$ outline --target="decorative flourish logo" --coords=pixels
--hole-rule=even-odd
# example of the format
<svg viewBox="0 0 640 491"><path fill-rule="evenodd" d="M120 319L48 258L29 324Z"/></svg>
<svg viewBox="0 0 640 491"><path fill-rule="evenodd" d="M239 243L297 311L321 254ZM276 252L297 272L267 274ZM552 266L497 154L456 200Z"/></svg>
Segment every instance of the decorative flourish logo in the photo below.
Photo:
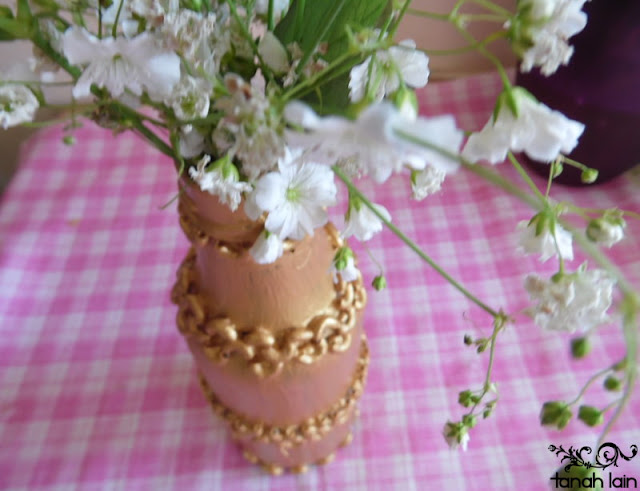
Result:
<svg viewBox="0 0 640 491"><path fill-rule="evenodd" d="M600 445L595 455L595 458L592 462L589 456L592 452L592 448L588 446L584 446L579 449L571 447L567 450L560 446L551 445L547 448L558 456L562 455L561 462L569 461L564 470L568 472L573 466L584 467L588 469L593 468L605 469L611 465L618 467L618 459L629 461L635 457L638 452L638 445L630 445L631 455L625 455L615 443L607 442Z"/></svg>

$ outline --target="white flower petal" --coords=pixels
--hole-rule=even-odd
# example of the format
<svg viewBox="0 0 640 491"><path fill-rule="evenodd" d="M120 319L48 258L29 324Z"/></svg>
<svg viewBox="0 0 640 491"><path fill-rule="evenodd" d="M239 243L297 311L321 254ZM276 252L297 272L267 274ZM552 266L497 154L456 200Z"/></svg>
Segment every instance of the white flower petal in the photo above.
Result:
<svg viewBox="0 0 640 491"><path fill-rule="evenodd" d="M283 242L274 234L270 234L266 232L262 232L249 251L251 255L258 264L267 264L275 262L283 253Z"/></svg>

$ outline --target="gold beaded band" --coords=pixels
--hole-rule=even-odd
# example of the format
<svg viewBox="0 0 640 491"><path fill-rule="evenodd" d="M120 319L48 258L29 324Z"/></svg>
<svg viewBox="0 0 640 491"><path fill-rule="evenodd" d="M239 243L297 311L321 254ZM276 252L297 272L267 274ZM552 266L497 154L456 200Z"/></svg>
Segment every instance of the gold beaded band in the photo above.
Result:
<svg viewBox="0 0 640 491"><path fill-rule="evenodd" d="M259 465L267 472L275 476L280 475L284 472L289 472L295 474L302 474L308 472L310 464L319 466L328 464L335 459L335 451L324 457L314 462L307 464L303 464L287 468L276 464L266 462L247 450L243 450L243 457L250 463ZM348 446L353 441L353 433L350 431L339 445L338 449Z"/></svg>
<svg viewBox="0 0 640 491"><path fill-rule="evenodd" d="M172 292L172 301L178 305L177 324L181 333L186 337L194 339L203 345L204 352L212 360L218 363L225 363L235 356L240 357L250 364L254 372L259 376L267 376L279 373L287 362L294 361L310 365L328 353L338 353L346 351L351 343L351 332L356 324L358 313L366 305L366 291L360 278L352 282L345 282L341 280L335 284L335 297L331 305L323 312L315 316L302 327L292 327L273 332L263 327L238 328L229 317L209 315L204 297L199 292L195 267L195 252L192 248L178 270L176 283Z"/></svg>
<svg viewBox="0 0 640 491"><path fill-rule="evenodd" d="M352 411L356 410L356 405L363 391L368 369L369 359L369 352L366 336L362 335L361 345L359 357L351 384L343 396L327 410L298 424L284 426L272 425L257 421L253 421L225 406L217 397L209 386L204 377L200 374L200 384L215 413L223 419L230 427L234 439L242 439L249 438L267 444L276 444L286 456L289 449L305 442L320 440L330 432L335 426L346 423Z"/></svg>

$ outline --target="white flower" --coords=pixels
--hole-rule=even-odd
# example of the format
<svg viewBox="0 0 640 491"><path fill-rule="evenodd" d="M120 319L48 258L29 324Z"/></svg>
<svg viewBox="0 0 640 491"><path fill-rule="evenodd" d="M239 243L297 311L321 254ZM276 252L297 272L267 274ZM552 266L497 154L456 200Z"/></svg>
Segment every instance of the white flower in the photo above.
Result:
<svg viewBox="0 0 640 491"><path fill-rule="evenodd" d="M606 271L599 269L587 271L581 268L578 272L563 276L558 280L544 280L536 275L528 275L525 280L525 288L530 296L531 300L539 302L530 311L535 323L545 329L551 330L564 331L572 333L576 331L586 332L608 321L607 311L612 302L612 292L615 282Z"/></svg>
<svg viewBox="0 0 640 491"><path fill-rule="evenodd" d="M242 193L251 191L251 185L245 182L238 181L237 171L230 162L221 162L219 166L214 165L212 169L205 169L212 158L206 154L198 163L196 168L190 167L189 174L193 180L199 184L200 188L204 191L217 196L220 202L229 206L233 212L237 209L242 199Z"/></svg>
<svg viewBox="0 0 640 491"><path fill-rule="evenodd" d="M222 59L231 47L231 29L225 24L226 18L224 8L220 6L215 13L211 12L206 15L186 9L180 9L165 16L161 29L164 38L171 48L181 55L192 69L196 71L201 71L212 77L219 76L219 69Z"/></svg>
<svg viewBox="0 0 640 491"><path fill-rule="evenodd" d="M559 112L551 109L538 101L522 88L518 87L511 90L518 112L517 118L506 102L501 102L497 118L489 120L481 131L471 135L463 151L463 156L471 161L486 160L494 164L504 161L509 150L516 152L525 152L531 159L544 162L551 162L561 153L569 153L577 146L578 139L584 130L584 124L569 119Z"/></svg>
<svg viewBox="0 0 640 491"><path fill-rule="evenodd" d="M570 37L583 30L587 21L587 16L581 10L586 0L529 0L531 1L518 3L519 9L531 8L526 21L531 27L525 31L533 45L523 53L520 68L522 72L528 72L535 66L540 67L543 74L548 76L556 72L559 66L567 64L573 53L573 48L567 42Z"/></svg>
<svg viewBox="0 0 640 491"><path fill-rule="evenodd" d="M556 223L554 227L555 231L555 236L547 226L543 227L537 235L537 222L535 221L531 224L527 221L522 221L517 224L517 229L521 232L519 238L519 246L524 253L531 254L540 254L540 261L545 262L550 258L558 255L567 260L573 260L572 235L560 225Z"/></svg>
<svg viewBox="0 0 640 491"><path fill-rule="evenodd" d="M32 121L39 106L38 100L30 89L23 85L7 83L0 86L0 125L4 129L18 125L23 123Z"/></svg>
<svg viewBox="0 0 640 491"><path fill-rule="evenodd" d="M356 281L361 275L360 271L355 265L353 256L349 256L346 260L345 266L341 269L337 269L335 261L332 263L331 270L333 277L334 283L338 283L340 277L342 281L349 282Z"/></svg>
<svg viewBox="0 0 640 491"><path fill-rule="evenodd" d="M116 38L107 38L100 40L81 28L71 27L63 35L63 46L64 54L72 64L88 64L72 91L75 98L89 96L91 84L106 88L113 97L118 97L127 89L139 97L145 89L151 96L162 97L168 95L180 78L180 58L174 53L167 50L160 45L158 40L148 33L144 33L132 39Z"/></svg>
<svg viewBox="0 0 640 491"><path fill-rule="evenodd" d="M354 234L358 240L363 241L370 240L376 234L382 230L383 224L379 217L364 204L359 202L356 197L349 209L343 235L346 239ZM375 203L374 206L379 213L384 216L386 220L391 220L391 216L386 208Z"/></svg>
<svg viewBox="0 0 640 491"><path fill-rule="evenodd" d="M192 158L202 154L205 149L205 140L202 134L197 131L191 129L191 131L187 132L183 128L180 134L179 143L180 141L180 152L183 158Z"/></svg>
<svg viewBox="0 0 640 491"><path fill-rule="evenodd" d="M206 117L209 110L210 101L209 97L210 91L210 86L205 80L196 78L186 75L181 79L165 102L172 107L175 114L178 119L186 120Z"/></svg>
<svg viewBox="0 0 640 491"><path fill-rule="evenodd" d="M438 149L426 147L418 143L413 143L403 138L402 145L407 149L420 155L428 165L446 174L454 172L458 169L459 165L458 157L464 136L463 132L456 126L455 118L451 115L443 115L432 117L420 117L414 120L410 119L399 120L393 129L408 137L420 140ZM424 166L415 168L423 170Z"/></svg>
<svg viewBox="0 0 640 491"><path fill-rule="evenodd" d="M467 449L470 438L467 427L461 423L457 423L447 422L444 427L443 434L445 440L451 449L456 449L459 445L465 452Z"/></svg>
<svg viewBox="0 0 640 491"><path fill-rule="evenodd" d="M274 8L273 6L274 13L274 17L277 19L281 17L286 11L289 7L290 0L274 0ZM263 15L267 15L268 13L269 0L257 0L255 6L256 13Z"/></svg>
<svg viewBox="0 0 640 491"><path fill-rule="evenodd" d="M446 175L444 171L428 165L423 171L414 171L411 176L411 182L413 198L419 201L423 200L429 195L433 194L439 191Z"/></svg>
<svg viewBox="0 0 640 491"><path fill-rule="evenodd" d="M318 117L309 107L298 101L289 104L285 109L285 116L290 122L311 131L305 134L290 132L287 135L290 145L306 147L315 159L331 165L337 162L348 162L350 166L361 169L364 174L369 174L378 182L384 182L392 173L401 171L405 166L414 169L423 169L427 162L448 172L457 168L457 162L437 152L409 142L399 136L397 132L405 133L411 137L417 136L434 145L457 152L462 139L462 132L456 129L454 119L449 116L413 119L408 118L390 103L384 102L367 107L354 122L337 116Z"/></svg>
<svg viewBox="0 0 640 491"><path fill-rule="evenodd" d="M283 253L283 241L275 234L270 233L266 230L261 233L249 251L253 258L259 264L266 264L275 262Z"/></svg>
<svg viewBox="0 0 640 491"><path fill-rule="evenodd" d="M395 92L400 87L402 82L408 86L415 88L420 88L425 86L428 80L429 73L428 64L429 58L423 53L415 49L417 44L412 40L404 40L397 46L391 47L387 50L380 50L368 58L363 63L352 68L349 81L350 96L351 102L359 102L369 93L374 101L380 101L388 94Z"/></svg>
<svg viewBox="0 0 640 491"><path fill-rule="evenodd" d="M245 208L246 214L254 220L264 212L269 212L264 227L283 240L287 238L299 240L308 235L313 235L314 229L325 224L328 218L325 207L335 204L337 191L331 169L325 166L301 160L299 153L293 153L287 150L284 157L278 161L279 172L271 172L263 176L258 180Z"/></svg>
<svg viewBox="0 0 640 491"><path fill-rule="evenodd" d="M271 31L267 31L262 37L258 46L258 52L266 64L274 73L279 74L286 73L289 69L289 62L286 50L275 35Z"/></svg>
<svg viewBox="0 0 640 491"><path fill-rule="evenodd" d="M251 180L256 180L263 174L274 169L278 160L284 153L284 142L279 133L280 120L273 110L273 106L264 94L264 90L249 84L240 77L234 74L228 74L225 78L225 84L231 96L218 99L215 104L216 109L222 110L226 114L213 132L213 140L219 152L228 154L233 157L237 157L241 161L243 174Z"/></svg>
<svg viewBox="0 0 640 491"><path fill-rule="evenodd" d="M627 224L620 218L612 218L604 216L606 217L591 220L586 230L587 237L594 242L610 247L624 238L624 230Z"/></svg>

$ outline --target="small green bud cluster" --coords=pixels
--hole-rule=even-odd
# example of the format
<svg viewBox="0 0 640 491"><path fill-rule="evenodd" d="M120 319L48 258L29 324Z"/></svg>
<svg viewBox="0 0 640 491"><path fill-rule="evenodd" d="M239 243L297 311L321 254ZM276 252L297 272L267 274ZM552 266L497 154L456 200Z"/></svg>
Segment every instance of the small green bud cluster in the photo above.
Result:
<svg viewBox="0 0 640 491"><path fill-rule="evenodd" d="M347 266L350 259L353 260L354 254L352 250L348 246L344 246L339 248L336 253L334 257L334 264L335 268L339 271L344 270Z"/></svg>
<svg viewBox="0 0 640 491"><path fill-rule="evenodd" d="M372 286L376 291L380 291L386 288L387 284L386 279L384 275L380 274L375 277L372 282Z"/></svg>
<svg viewBox="0 0 640 491"><path fill-rule="evenodd" d="M540 415L540 421L541 425L551 427L560 430L564 429L572 418L573 414L568 404L563 401L548 401L543 406Z"/></svg>

